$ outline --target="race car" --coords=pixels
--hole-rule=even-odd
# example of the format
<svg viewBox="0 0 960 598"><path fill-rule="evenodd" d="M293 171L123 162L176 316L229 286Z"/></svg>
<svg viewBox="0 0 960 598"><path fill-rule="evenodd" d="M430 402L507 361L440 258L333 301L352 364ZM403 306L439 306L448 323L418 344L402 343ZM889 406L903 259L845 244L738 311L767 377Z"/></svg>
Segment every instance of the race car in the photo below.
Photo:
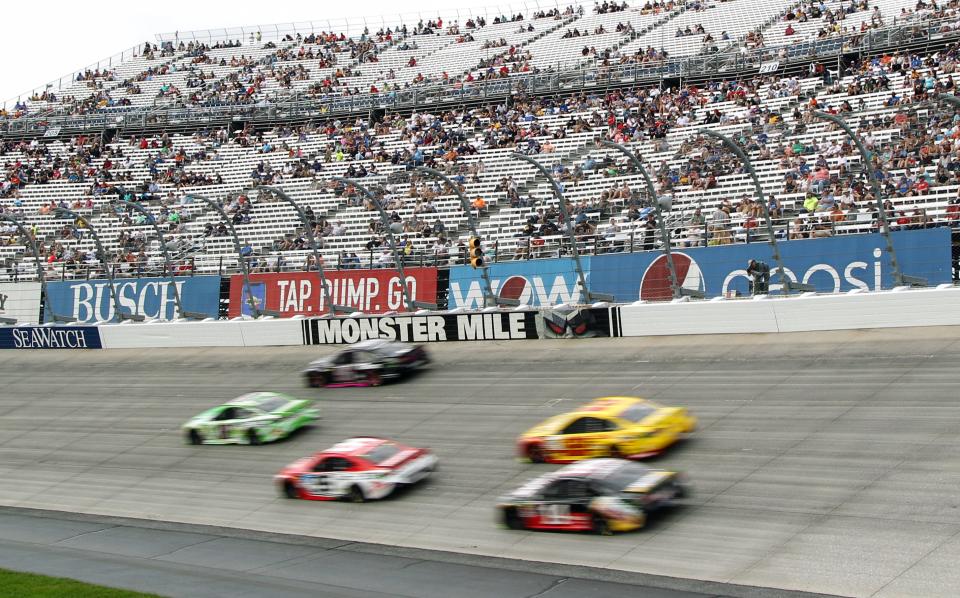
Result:
<svg viewBox="0 0 960 598"><path fill-rule="evenodd" d="M319 418L319 411L312 407L312 401L298 399L284 394L268 392L256 392L245 395L195 416L181 427L189 444L244 444L257 445L286 437L298 429L310 424Z"/></svg>
<svg viewBox="0 0 960 598"><path fill-rule="evenodd" d="M306 458L293 462L274 477L282 496L289 498L299 498L311 500L330 500L343 499L355 502L384 498L392 493L398 486L412 485L428 477L437 467L437 457L426 449L409 447L383 438L367 437L359 437L346 440Z"/></svg>
<svg viewBox="0 0 960 598"><path fill-rule="evenodd" d="M503 524L512 529L588 531L606 535L616 532L639 529L646 524L648 514L688 495L689 491L680 474L674 472L650 469L640 464L622 459L601 458L588 460L566 466L532 480L512 493L500 499L498 507Z"/></svg>
<svg viewBox="0 0 960 598"><path fill-rule="evenodd" d="M696 428L697 420L683 408L662 406L644 399L631 397L606 397L599 398L575 411L555 416L525 431L518 440L518 455L533 462L562 463L597 457L645 458L659 453Z"/></svg>
<svg viewBox="0 0 960 598"><path fill-rule="evenodd" d="M430 360L425 349L421 346L383 340L368 340L351 346L331 357L317 360L311 363L304 372L308 387L378 386L388 379L396 379L428 364Z"/></svg>

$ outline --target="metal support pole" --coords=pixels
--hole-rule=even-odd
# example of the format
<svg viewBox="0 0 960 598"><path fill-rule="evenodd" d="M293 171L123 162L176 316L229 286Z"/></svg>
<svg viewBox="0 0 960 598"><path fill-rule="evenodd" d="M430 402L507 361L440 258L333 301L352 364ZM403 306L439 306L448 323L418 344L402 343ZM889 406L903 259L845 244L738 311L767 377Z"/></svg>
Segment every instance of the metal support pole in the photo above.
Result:
<svg viewBox="0 0 960 598"><path fill-rule="evenodd" d="M172 263L164 239L163 234L156 222L154 216L141 205L132 201L126 202L116 199L110 202L116 206L128 207L144 215L147 221L152 227L159 242L163 257L170 276L174 297L177 314L174 319L180 316L191 318L203 319L209 316L206 314L188 314L184 313L180 295L177 285Z"/></svg>
<svg viewBox="0 0 960 598"><path fill-rule="evenodd" d="M732 139L718 132L708 129L702 129L703 133L720 141L737 156L750 175L759 201L762 207L766 227L773 258L777 265L782 283L781 289L784 295L788 295L790 291L794 289L802 291L814 291L812 285L805 285L791 281L787 275L780 252L768 206L758 177L747 154Z"/></svg>
<svg viewBox="0 0 960 598"><path fill-rule="evenodd" d="M565 205L566 201L558 183L545 167L534 159L526 155L518 153L511 153L511 157L527 162L533 166L550 182L554 194L558 200L571 246L571 252L580 286L587 302L598 301L614 301L614 296L606 294L591 292L588 288L580 261L573 226Z"/></svg>
<svg viewBox="0 0 960 598"><path fill-rule="evenodd" d="M396 269L399 275L408 311L415 311L418 307L426 309L436 309L436 304L415 301L411 298L402 263L402 259L398 252L393 232L390 227L389 216L379 200L368 188L351 179L338 176L330 176L332 180L341 182L346 185L352 185L367 197L378 210L386 234L388 238Z"/></svg>
<svg viewBox="0 0 960 598"><path fill-rule="evenodd" d="M900 269L890 231L888 218L884 207L880 188L872 162L872 155L863 145L861 140L843 119L835 115L816 110L813 115L820 119L829 121L843 129L846 134L854 143L860 155L873 192L879 221L886 246L886 251L890 258L891 262L892 275L896 286L902 286L906 284L913 286L926 286L926 280L919 277L904 275Z"/></svg>
<svg viewBox="0 0 960 598"><path fill-rule="evenodd" d="M268 313L258 307L252 293L251 285L249 277L249 266L241 254L242 249L238 235L232 222L219 203L209 198L191 193L189 197L203 202L218 213L225 224L233 240L243 278L244 285L247 292L247 300L253 317L258 318L261 314Z"/></svg>
<svg viewBox="0 0 960 598"><path fill-rule="evenodd" d="M477 227L476 219L473 214L469 201L456 184L444 174L437 170L423 166L416 166L415 170L439 179L450 185L461 202L461 206L467 217L468 226L472 235L478 238L480 237ZM500 298L493 290L488 266L484 265L480 269L484 284L483 292L485 306L495 306L499 305L512 306L520 306L520 301L516 299Z"/></svg>
<svg viewBox="0 0 960 598"><path fill-rule="evenodd" d="M663 245L663 252L667 263L672 295L674 299L685 295L703 299L704 293L698 290L682 288L678 281L672 253L672 241L663 216L663 206L650 177L638 156L623 145L609 140L601 140L600 144L606 147L617 150L629 158L643 177L647 191L653 202Z"/></svg>
<svg viewBox="0 0 960 598"><path fill-rule="evenodd" d="M0 212L0 221L4 221L9 222L16 226L21 236L27 240L30 248L34 256L38 279L41 285L41 293L40 304L43 309L44 314L49 313L51 319L55 322L59 321L70 322L76 321L76 318L68 316L58 316L53 310L48 298L46 282L43 266L43 261L36 240L30 232L24 227L20 221L4 214ZM15 318L5 318L3 322L11 324L17 323Z"/></svg>
<svg viewBox="0 0 960 598"><path fill-rule="evenodd" d="M331 314L335 315L339 312L348 313L356 310L348 306L343 306L335 304L326 281L321 258L311 225L303 209L287 194L283 190L270 186L262 186L246 189L244 193L256 190L264 190L283 200L293 207L304 226L305 234L310 245L319 276L319 281L324 294L324 300Z"/></svg>
<svg viewBox="0 0 960 598"><path fill-rule="evenodd" d="M58 207L55 211L55 215L59 217L71 217L75 222L80 220L90 232L98 252L98 258L104 266L108 279L110 291L116 316L120 322L126 319L137 321L142 321L146 318L141 314L128 314L123 311L119 302L119 298L115 288L114 275L113 271L107 261L107 256L98 234L87 218L78 213L66 208Z"/></svg>

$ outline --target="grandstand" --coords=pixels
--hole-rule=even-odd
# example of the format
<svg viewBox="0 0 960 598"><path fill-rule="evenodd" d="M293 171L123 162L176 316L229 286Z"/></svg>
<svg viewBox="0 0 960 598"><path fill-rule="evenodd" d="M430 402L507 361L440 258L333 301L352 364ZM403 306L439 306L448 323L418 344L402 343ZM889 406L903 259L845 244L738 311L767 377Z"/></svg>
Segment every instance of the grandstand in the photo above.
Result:
<svg viewBox="0 0 960 598"><path fill-rule="evenodd" d="M839 128L812 115L815 110L835 111L867 138L880 173L894 229L958 225L959 164L954 110L935 101L938 95L953 93L958 31L957 1L942 5L901 1L809 3L783 0L673 1L538 8L533 14L470 14L333 31L323 24L293 31L276 26L158 36L115 63L87 69L64 82L6 104L0 153L4 164L0 209L30 228L40 243L47 278L91 277L103 273L90 234L54 213L57 206L77 210L101 233L118 277L163 271L161 241L171 248L184 272L236 272L239 256L218 215L196 196L219 199L232 218L253 270L307 269L309 252L297 213L259 186L279 187L312 215L326 269L340 267L355 254L365 266L383 265L383 233L374 210L355 189L330 183L331 176L354 178L380 195L411 263L450 265L463 260L467 217L454 190L410 171L416 165L433 166L454 178L477 208L480 234L498 261L564 255L563 230L574 225L580 252L599 253L662 248L643 179L620 154L597 143L605 138L623 143L643 157L660 197L669 196L673 207L665 216L675 248L766 240L750 177L724 148L701 135L705 126L732 136L748 151L768 200L778 239L812 238L877 231L879 222L858 152ZM32 280L36 271L29 245L14 226L0 223L0 257L5 279ZM535 156L562 182L573 222L562 223L550 182L511 153ZM166 231L162 241L155 238L150 224L110 202L142 201Z"/></svg>

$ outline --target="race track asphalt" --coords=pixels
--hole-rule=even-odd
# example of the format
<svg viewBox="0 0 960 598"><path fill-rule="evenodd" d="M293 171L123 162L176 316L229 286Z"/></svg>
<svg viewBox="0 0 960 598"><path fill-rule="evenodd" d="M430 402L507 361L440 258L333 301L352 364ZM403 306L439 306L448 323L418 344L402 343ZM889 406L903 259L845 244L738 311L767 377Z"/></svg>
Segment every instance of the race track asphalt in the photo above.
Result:
<svg viewBox="0 0 960 598"><path fill-rule="evenodd" d="M431 345L433 369L403 383L373 389L305 390L298 372L311 358L333 351L328 348L3 352L0 408L0 505L178 522L616 570L610 580L629 580L630 572L664 577L643 580L655 587L694 589L688 579L854 596L955 596L960 594L960 371L960 328L927 328L830 333ZM701 421L697 434L650 464L687 472L695 493L688 503L652 520L645 530L611 537L509 531L497 525L493 508L497 497L550 467L514 460L513 440L525 427L597 396L634 394L689 408ZM394 499L357 505L284 500L278 496L270 477L291 460L353 435L381 435L436 450L442 465L434 479ZM200 410L251 390L276 390L319 399L323 420L314 428L269 446L186 446L178 426Z"/></svg>

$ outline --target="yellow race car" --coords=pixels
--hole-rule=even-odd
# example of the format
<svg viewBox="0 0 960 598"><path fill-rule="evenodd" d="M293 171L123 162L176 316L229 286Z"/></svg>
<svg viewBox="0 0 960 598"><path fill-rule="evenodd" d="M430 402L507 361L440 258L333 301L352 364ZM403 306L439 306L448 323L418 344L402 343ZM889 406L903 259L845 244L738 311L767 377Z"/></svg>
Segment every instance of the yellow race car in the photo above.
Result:
<svg viewBox="0 0 960 598"><path fill-rule="evenodd" d="M662 406L642 398L628 397L605 397L596 399L575 411L555 416L527 430L518 440L518 454L534 462L563 463L599 457L645 458L659 453L696 428L697 421L685 408Z"/></svg>

